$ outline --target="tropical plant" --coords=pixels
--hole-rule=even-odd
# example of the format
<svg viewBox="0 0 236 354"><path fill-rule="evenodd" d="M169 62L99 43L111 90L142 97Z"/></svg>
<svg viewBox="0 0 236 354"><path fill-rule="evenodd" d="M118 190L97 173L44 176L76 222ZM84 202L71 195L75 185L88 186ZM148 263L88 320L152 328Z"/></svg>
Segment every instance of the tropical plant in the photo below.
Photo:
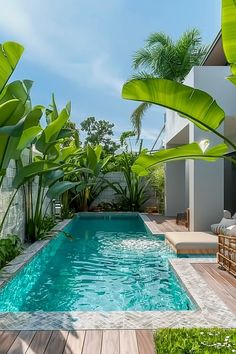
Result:
<svg viewBox="0 0 236 354"><path fill-rule="evenodd" d="M73 189L70 189L70 194L72 194L72 200L74 208L77 210L85 211L89 209L92 203L98 196L107 186L104 182L104 178L103 174L109 161L112 156L103 157L103 150L101 146L92 147L88 144L85 148L80 150L77 155L73 156L70 161L74 168L68 168L71 170L70 177L70 181L75 184Z"/></svg>
<svg viewBox="0 0 236 354"><path fill-rule="evenodd" d="M148 200L147 187L149 183L149 179L144 179L140 177L132 171L132 166L137 158L137 154L123 153L121 154L120 163L120 171L124 174L125 184L117 182L111 182L107 180L108 186L112 188L115 192L119 199L118 203L122 210L133 211L139 211L143 207L144 203Z"/></svg>
<svg viewBox="0 0 236 354"><path fill-rule="evenodd" d="M156 168L151 169L149 173L150 183L150 184L155 192L157 199L158 205L158 209L159 213L164 214L165 194L165 168L164 164L160 164L156 166L154 167Z"/></svg>
<svg viewBox="0 0 236 354"><path fill-rule="evenodd" d="M194 29L187 31L175 42L167 35L160 32L151 34L146 41L145 47L139 50L134 54L133 61L133 68L139 72L133 75L135 79L152 78L160 78L172 80L179 82L182 82L190 71L193 66L200 64L207 51L207 47L202 45L202 42L199 30ZM135 130L139 138L141 131L141 127L142 119L146 111L152 104L151 102L142 102L131 115L131 119Z"/></svg>
<svg viewBox="0 0 236 354"><path fill-rule="evenodd" d="M42 107L38 106L32 108L29 94L32 86L32 81L27 80L19 81L15 81L9 84L7 84L16 67L23 53L24 49L20 44L13 42L6 42L0 46L0 123L0 137L1 141L0 150L0 187L2 186L10 161L13 160L17 163L16 168L20 162L22 152L25 148L41 130L39 122L42 115ZM6 209L0 225L0 232L1 232L9 210L17 191L14 191Z"/></svg>
<svg viewBox="0 0 236 354"><path fill-rule="evenodd" d="M133 80L124 85L123 90L123 98L134 100L160 105L178 112L182 117L189 120L202 130L211 132L222 139L222 143L212 147L209 140L205 140L199 143L196 142L174 148L163 150L153 154L148 154L144 150L133 166L133 170L140 175L148 174L148 170L157 164L162 162L187 159L197 159L209 161L215 161L219 158L230 159L234 164L236 161L233 157L226 155L230 148L234 153L236 150L236 145L232 141L217 130L225 118L225 113L212 97L205 92L173 81L162 79L145 79L141 80ZM236 57L236 4L234 0L222 0L222 38L226 57L231 66L232 74L228 79L234 84L236 84L235 75L236 71L235 67Z"/></svg>
<svg viewBox="0 0 236 354"><path fill-rule="evenodd" d="M41 220L41 225L40 229L42 234L46 234L49 231L56 225L55 216L53 215L45 215Z"/></svg>
<svg viewBox="0 0 236 354"><path fill-rule="evenodd" d="M49 109L46 111L47 125L35 139L34 143L35 151L33 159L25 166L21 165L13 182L13 186L18 189L26 183L32 182L37 176L37 193L35 199L31 194L30 199L31 200L27 223L27 234L30 240L33 241L41 237L44 232L43 221L45 218L51 199L49 201L47 206L45 206L47 197L52 198L54 192L59 195L69 188L71 188L75 185L71 182L59 181L65 177L65 168L71 165L67 161L78 149L76 145L72 143L68 146L63 148L62 143L71 133L70 129L64 128L69 119L70 113L70 103L59 113L53 97L53 102Z"/></svg>
<svg viewBox="0 0 236 354"><path fill-rule="evenodd" d="M4 267L6 264L18 255L20 254L23 248L22 249L22 244L20 238L16 235L7 235L7 237L5 238L1 238L0 241L0 268Z"/></svg>
<svg viewBox="0 0 236 354"><path fill-rule="evenodd" d="M135 136L136 135L134 131L125 131L121 134L120 139L120 146L125 149L126 152L128 152L128 146L127 139L129 142L130 151L132 152L132 146L130 140L130 138Z"/></svg>

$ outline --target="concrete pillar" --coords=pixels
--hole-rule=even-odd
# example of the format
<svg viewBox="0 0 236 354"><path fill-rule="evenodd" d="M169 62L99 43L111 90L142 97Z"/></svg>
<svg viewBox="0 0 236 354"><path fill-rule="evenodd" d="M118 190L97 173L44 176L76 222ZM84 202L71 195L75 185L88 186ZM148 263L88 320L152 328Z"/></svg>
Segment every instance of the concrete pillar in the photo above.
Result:
<svg viewBox="0 0 236 354"><path fill-rule="evenodd" d="M165 206L166 204L165 212L166 216L175 216L179 212L184 212L186 208L185 197L185 161L178 161L174 162L170 162L166 164L166 178L165 193L166 197Z"/></svg>
<svg viewBox="0 0 236 354"><path fill-rule="evenodd" d="M190 218L190 231L210 231L210 225L219 222L223 216L224 204L224 164L223 159L219 159L217 162L189 161L189 196ZM192 125L190 131L190 141L200 141L204 139L209 138L212 146L223 142L213 134L204 132ZM223 125L220 129L223 130Z"/></svg>

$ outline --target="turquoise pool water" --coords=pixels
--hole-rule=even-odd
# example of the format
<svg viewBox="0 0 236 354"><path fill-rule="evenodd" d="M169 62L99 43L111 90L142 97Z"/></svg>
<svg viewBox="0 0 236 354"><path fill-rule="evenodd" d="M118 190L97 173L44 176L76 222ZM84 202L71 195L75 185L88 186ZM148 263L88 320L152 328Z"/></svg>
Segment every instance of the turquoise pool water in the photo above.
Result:
<svg viewBox="0 0 236 354"><path fill-rule="evenodd" d="M71 235L72 239L67 238L61 233L53 240L0 291L0 311L139 311L162 310L189 310L195 307L181 286L168 264L168 259L177 257L164 242L164 237L157 237L152 235L147 231L143 222L139 216L101 216L92 217L76 217L64 230Z"/></svg>

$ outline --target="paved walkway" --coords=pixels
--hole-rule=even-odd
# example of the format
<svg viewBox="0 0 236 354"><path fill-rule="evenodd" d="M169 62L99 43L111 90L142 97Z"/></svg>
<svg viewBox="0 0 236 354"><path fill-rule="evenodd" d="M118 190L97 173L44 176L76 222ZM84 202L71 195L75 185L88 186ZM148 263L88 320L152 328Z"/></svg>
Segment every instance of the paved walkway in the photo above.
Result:
<svg viewBox="0 0 236 354"><path fill-rule="evenodd" d="M116 354L155 354L154 344L152 331L146 330L88 330L84 331L0 331L0 354L21 354L25 353L30 354Z"/></svg>

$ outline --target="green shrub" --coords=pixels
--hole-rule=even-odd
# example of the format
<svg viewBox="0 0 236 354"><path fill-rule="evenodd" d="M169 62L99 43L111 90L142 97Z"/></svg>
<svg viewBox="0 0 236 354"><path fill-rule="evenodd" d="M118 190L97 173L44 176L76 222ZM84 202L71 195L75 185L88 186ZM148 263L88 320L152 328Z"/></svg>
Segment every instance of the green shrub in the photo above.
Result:
<svg viewBox="0 0 236 354"><path fill-rule="evenodd" d="M158 203L158 207L159 213L164 214L165 204L165 168L164 164L159 164L153 169L149 172L150 183L155 192L157 199Z"/></svg>
<svg viewBox="0 0 236 354"><path fill-rule="evenodd" d="M72 219L75 214L75 211L74 210L69 208L70 207L62 207L61 214L61 218L64 219Z"/></svg>
<svg viewBox="0 0 236 354"><path fill-rule="evenodd" d="M55 218L55 217L51 215L47 215L41 220L40 231L40 237L38 238L41 238L56 225Z"/></svg>
<svg viewBox="0 0 236 354"><path fill-rule="evenodd" d="M4 267L4 266L22 252L22 244L20 238L16 235L7 235L7 237L5 238L0 239L0 268Z"/></svg>
<svg viewBox="0 0 236 354"><path fill-rule="evenodd" d="M221 354L236 353L236 329L217 329L219 328L209 329L194 328L192 329L181 328L179 329L163 329L156 332L154 336L157 354L214 354L219 353Z"/></svg>

